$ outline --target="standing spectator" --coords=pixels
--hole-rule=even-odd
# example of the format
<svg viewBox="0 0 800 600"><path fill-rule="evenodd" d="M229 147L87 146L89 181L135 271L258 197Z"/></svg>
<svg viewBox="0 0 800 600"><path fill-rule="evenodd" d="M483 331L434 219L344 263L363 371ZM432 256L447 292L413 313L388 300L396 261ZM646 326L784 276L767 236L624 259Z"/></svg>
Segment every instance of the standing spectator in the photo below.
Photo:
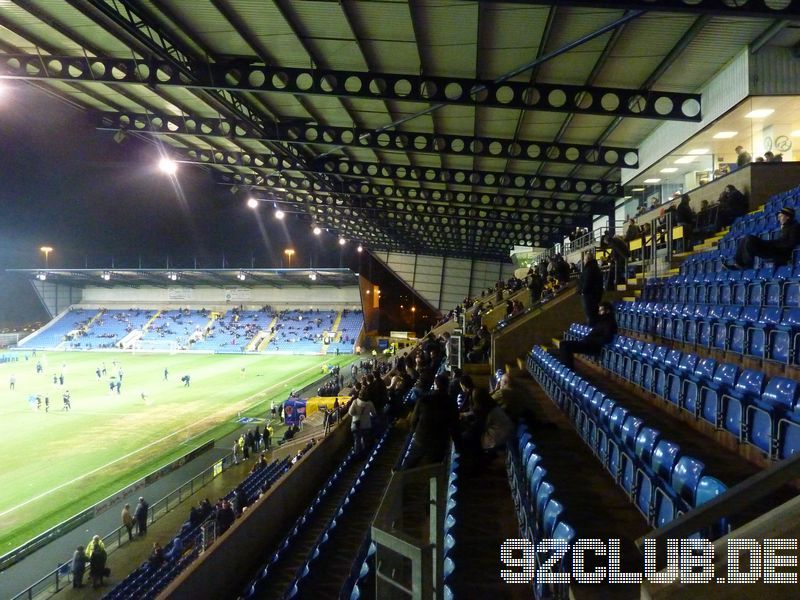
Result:
<svg viewBox="0 0 800 600"><path fill-rule="evenodd" d="M140 537L145 536L147 529L147 522L149 506L143 497L140 497L134 513L134 518L137 525L137 532Z"/></svg>
<svg viewBox="0 0 800 600"><path fill-rule="evenodd" d="M83 545L79 545L74 552L71 565L73 588L83 588L83 577L85 572L86 562L86 556Z"/></svg>
<svg viewBox="0 0 800 600"><path fill-rule="evenodd" d="M235 512L227 499L223 499L220 507L217 512L216 522L217 526L217 535L220 535L226 531L234 522L236 518Z"/></svg>
<svg viewBox="0 0 800 600"><path fill-rule="evenodd" d="M752 158L751 154L746 151L742 146L738 146L734 149L737 155L737 167L741 168L742 167L752 162Z"/></svg>
<svg viewBox="0 0 800 600"><path fill-rule="evenodd" d="M414 432L410 449L404 468L412 468L418 465L424 459L425 463L438 462L442 460L447 449L451 437L458 439L458 405L448 394L449 381L447 375L438 375L434 380L434 388L421 396L413 413L411 426Z"/></svg>
<svg viewBox="0 0 800 600"><path fill-rule="evenodd" d="M800 224L795 219L795 210L790 207L784 207L777 214L777 218L781 226L778 238L773 240L765 240L753 235L749 235L739 240L733 264L723 264L725 268L734 270L752 268L756 256L773 261L776 267L787 264L791 259L793 250L800 244Z"/></svg>
<svg viewBox="0 0 800 600"><path fill-rule="evenodd" d="M597 320L598 306L602 299L603 291L603 280L602 273L596 260L594 250L588 250L584 255L584 262L579 281L577 291L582 298L583 309L589 325L593 326Z"/></svg>
<svg viewBox="0 0 800 600"><path fill-rule="evenodd" d="M690 205L690 198L689 194L683 194L678 205L674 208L675 222L683 227L683 237L684 241L687 245L687 249L691 249L696 216Z"/></svg>
<svg viewBox="0 0 800 600"><path fill-rule="evenodd" d="M598 320L586 337L581 340L562 341L559 346L560 361L569 369L574 369L574 354L579 353L597 355L604 345L612 341L617 331L617 324L613 312L612 304L604 302L600 305Z"/></svg>
<svg viewBox="0 0 800 600"><path fill-rule="evenodd" d="M89 561L90 573L90 577L94 588L100 587L103 583L103 577L107 575L106 570L107 553L103 543L99 535L94 535L86 550L86 555Z"/></svg>
<svg viewBox="0 0 800 600"><path fill-rule="evenodd" d="M612 229L608 229L604 234L601 243L601 248L608 248L610 252L611 261L606 289L611 290L616 289L616 285L625 283L627 272L627 262L629 255L629 248L627 243L620 236L615 236Z"/></svg>
<svg viewBox="0 0 800 600"><path fill-rule="evenodd" d="M530 301L531 307L540 300L544 285L542 278L537 270L534 270L529 276L528 288L530 292Z"/></svg>
<svg viewBox="0 0 800 600"><path fill-rule="evenodd" d="M365 450L370 441L372 425L372 420L377 414L374 404L369 400L367 388L362 388L358 398L353 401L348 412L351 417L351 429L354 436L356 452L361 452Z"/></svg>
<svg viewBox="0 0 800 600"><path fill-rule="evenodd" d="M125 504L123 510L122 508L121 517L122 523L128 533L129 541L133 541L133 535L134 521L132 516L130 512L130 508L129 504Z"/></svg>

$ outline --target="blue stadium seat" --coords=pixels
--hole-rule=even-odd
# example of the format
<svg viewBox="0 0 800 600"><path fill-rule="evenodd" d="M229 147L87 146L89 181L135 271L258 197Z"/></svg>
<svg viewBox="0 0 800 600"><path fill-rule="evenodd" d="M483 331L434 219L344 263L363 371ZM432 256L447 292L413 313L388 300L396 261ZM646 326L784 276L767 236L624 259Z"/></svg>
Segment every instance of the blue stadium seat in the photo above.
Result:
<svg viewBox="0 0 800 600"><path fill-rule="evenodd" d="M686 503L687 507L694 507L696 502L696 492L700 477L704 474L705 466L701 461L688 456L682 456L675 465L672 475L671 485L673 489L680 498Z"/></svg>
<svg viewBox="0 0 800 600"><path fill-rule="evenodd" d="M727 491L727 486L719 480L709 475L703 475L700 479L697 486L695 506L700 506L712 500ZM722 519L712 527L709 531L699 532L701 537L705 539L715 539L725 535L728 531L729 527L726 519Z"/></svg>
<svg viewBox="0 0 800 600"><path fill-rule="evenodd" d="M700 409L699 414L701 418L718 428L722 426L722 407L721 400L722 396L733 389L739 376L739 366L729 363L723 363L718 365L712 380L708 382L701 388L700 405Z"/></svg>
<svg viewBox="0 0 800 600"><path fill-rule="evenodd" d="M636 443L637 437L644 424L642 419L632 415L629 415L623 424L620 436L620 485L631 499L636 482Z"/></svg>
<svg viewBox="0 0 800 600"><path fill-rule="evenodd" d="M799 393L798 382L784 377L774 377L769 380L760 399L754 401L746 407L745 417L746 425L746 440L763 451L771 458L777 451L777 438L778 422L793 411L797 402Z"/></svg>
<svg viewBox="0 0 800 600"><path fill-rule="evenodd" d="M724 429L735 435L738 439L743 440L743 420L746 406L752 404L763 392L765 381L765 376L763 372L750 369L746 369L740 375L734 388L722 396L721 402L722 406L722 425Z"/></svg>
<svg viewBox="0 0 800 600"><path fill-rule="evenodd" d="M792 279L792 267L787 265L777 268L772 278L764 283L764 306L781 306L783 303L786 281Z"/></svg>
<svg viewBox="0 0 800 600"><path fill-rule="evenodd" d="M758 321L760 308L756 306L745 306L741 312L740 317L728 326L727 349L738 354L744 354L746 349L747 335L748 330Z"/></svg>
<svg viewBox="0 0 800 600"><path fill-rule="evenodd" d="M653 494L653 472L648 468L642 465L652 465L652 455L660 437L660 432L645 425L640 431L636 438L635 447L635 454L640 465L636 472L635 493L635 504L637 508L649 522L651 522Z"/></svg>
<svg viewBox="0 0 800 600"><path fill-rule="evenodd" d="M768 342L767 359L785 364L796 362L798 333L800 333L800 308L793 307L791 308L785 308L782 313L780 322L771 329L768 333Z"/></svg>
<svg viewBox="0 0 800 600"><path fill-rule="evenodd" d="M686 375L682 381L682 400L680 407L697 417L698 417L700 405L699 399L700 395L700 388L707 382L711 381L716 367L716 361L711 358L704 358L697 363L693 372Z"/></svg>

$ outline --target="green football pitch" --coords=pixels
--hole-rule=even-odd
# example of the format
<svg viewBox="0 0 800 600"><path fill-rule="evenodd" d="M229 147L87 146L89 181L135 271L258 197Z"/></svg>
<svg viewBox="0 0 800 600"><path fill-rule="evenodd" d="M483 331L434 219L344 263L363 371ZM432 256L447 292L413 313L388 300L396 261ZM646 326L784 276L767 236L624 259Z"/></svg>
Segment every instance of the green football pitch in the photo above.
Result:
<svg viewBox="0 0 800 600"><path fill-rule="evenodd" d="M236 416L266 416L272 401L283 401L292 389L299 389L323 376L324 364L347 365L353 356L282 356L96 353L40 353L29 359L0 365L0 448L0 555L203 443L237 429ZM121 368L123 376L120 393L109 390L109 383ZM50 398L49 411L28 400L37 395ZM70 392L72 410L61 410L64 391ZM190 386L185 388L180 379L189 374ZM96 369L105 365L106 375L96 376ZM64 384L52 381L63 372ZM37 362L42 364L42 373L36 373Z"/></svg>

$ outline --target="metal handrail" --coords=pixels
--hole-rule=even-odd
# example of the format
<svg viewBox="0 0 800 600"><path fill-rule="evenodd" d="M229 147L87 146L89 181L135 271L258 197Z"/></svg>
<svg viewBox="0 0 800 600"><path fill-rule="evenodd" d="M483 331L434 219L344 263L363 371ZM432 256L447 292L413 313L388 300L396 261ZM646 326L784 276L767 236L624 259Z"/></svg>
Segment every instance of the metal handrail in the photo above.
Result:
<svg viewBox="0 0 800 600"><path fill-rule="evenodd" d="M221 473L233 464L233 453L229 453L194 477L152 504L148 512L148 521L150 525L171 511ZM49 597L63 590L71 580L70 568L71 558L66 561L60 562L58 567L41 578L11 598L11 600L17 600ZM108 554L124 545L127 534L127 528L121 526L102 537ZM218 467L222 469L219 473L213 473ZM202 482L197 484L198 479Z"/></svg>

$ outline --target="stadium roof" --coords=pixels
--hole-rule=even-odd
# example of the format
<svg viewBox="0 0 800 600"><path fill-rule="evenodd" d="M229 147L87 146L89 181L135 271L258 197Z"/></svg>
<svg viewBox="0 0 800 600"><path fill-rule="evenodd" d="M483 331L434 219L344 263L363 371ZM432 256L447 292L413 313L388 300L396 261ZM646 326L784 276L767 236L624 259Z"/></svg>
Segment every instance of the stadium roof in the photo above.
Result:
<svg viewBox="0 0 800 600"><path fill-rule="evenodd" d="M664 119L700 121L703 100L694 92L747 44L793 45L799 36L785 25L800 14L797 2L698 0L627 1L445 0L390 1L120 0L0 2L0 75L23 79L92 112L97 127L114 131L119 142L129 135L164 141L175 160L208 165L220 183L249 192L373 249L504 259L515 244L547 246L578 225L588 225L593 214L608 214L619 191L619 167L637 165L636 147Z"/></svg>
<svg viewBox="0 0 800 600"><path fill-rule="evenodd" d="M76 287L96 286L109 287L125 286L132 287L149 286L164 287L179 286L183 287L204 286L227 287L250 287L265 286L279 288L291 286L312 287L322 285L341 287L358 285L358 274L348 269L310 269L294 268L292 269L8 269L13 273L19 273L28 278ZM312 273L317 279L311 280Z"/></svg>

